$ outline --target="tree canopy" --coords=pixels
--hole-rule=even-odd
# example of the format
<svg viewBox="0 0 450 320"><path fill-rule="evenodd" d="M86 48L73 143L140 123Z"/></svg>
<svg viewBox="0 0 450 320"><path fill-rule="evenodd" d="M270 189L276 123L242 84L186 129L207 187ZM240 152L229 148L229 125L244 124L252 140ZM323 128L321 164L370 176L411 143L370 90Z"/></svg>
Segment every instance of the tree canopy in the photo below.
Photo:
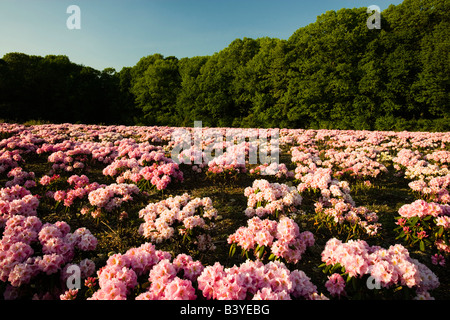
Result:
<svg viewBox="0 0 450 320"><path fill-rule="evenodd" d="M110 68L101 71L71 62L67 56L31 56L21 53L8 53L0 61L0 118L7 120L24 121L35 119L58 122L192 126L195 121L203 121L204 126L243 127L316 128L384 130L448 130L450 113L450 3L446 0L405 0L397 6L392 5L381 13L381 29L368 29L366 22L370 15L365 8L344 9L323 13L315 22L297 30L287 40L265 37L256 39L246 38L235 40L222 50L212 55L178 59L172 56L166 57L158 53L144 57L133 67L127 67L118 72Z"/></svg>

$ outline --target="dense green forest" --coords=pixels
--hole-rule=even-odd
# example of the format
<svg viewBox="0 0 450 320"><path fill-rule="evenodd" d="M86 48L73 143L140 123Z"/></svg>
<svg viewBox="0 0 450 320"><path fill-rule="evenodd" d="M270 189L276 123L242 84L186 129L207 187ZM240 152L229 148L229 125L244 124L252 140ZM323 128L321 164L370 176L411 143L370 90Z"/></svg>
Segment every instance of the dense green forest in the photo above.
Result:
<svg viewBox="0 0 450 320"><path fill-rule="evenodd" d="M381 29L369 29L366 24L369 14L366 8L344 9L326 12L317 18L316 22L299 29L287 40L266 37L257 39L246 38L234 40L228 47L213 55L179 59L156 54L143 57L132 67L125 67L119 71L109 68L102 71L73 63L65 56L32 56L21 53L7 53L0 61L0 118L9 121L25 122L32 119L57 123L64 122L153 125L192 126L195 120L203 120L203 126L305 128L449 131L450 123L450 0L405 0L399 6L392 5L381 13Z"/></svg>

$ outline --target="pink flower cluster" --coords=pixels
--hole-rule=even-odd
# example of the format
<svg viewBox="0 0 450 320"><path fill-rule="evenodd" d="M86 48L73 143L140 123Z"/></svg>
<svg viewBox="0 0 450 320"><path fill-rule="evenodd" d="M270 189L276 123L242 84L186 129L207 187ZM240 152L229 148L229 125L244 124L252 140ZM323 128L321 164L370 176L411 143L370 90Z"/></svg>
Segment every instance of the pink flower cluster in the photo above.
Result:
<svg viewBox="0 0 450 320"><path fill-rule="evenodd" d="M136 288L138 284L138 278L143 276L149 274L148 279L150 283L148 290L139 294L135 300L191 300L196 299L195 290L192 283L202 271L204 267L199 261L195 261L189 256L185 254L180 254L170 263L171 256L170 253L158 250L150 243L146 243L137 248L131 248L124 254L115 254L109 257L105 266L97 271L100 289L93 294L90 300L126 300ZM179 276L181 271L184 276Z"/></svg>
<svg viewBox="0 0 450 320"><path fill-rule="evenodd" d="M37 216L28 216L16 215L7 220L0 244L0 280L4 282L8 281L14 287L18 287L24 284L30 283L31 279L40 273L44 273L48 275L54 274L62 269L64 265L72 261L76 249L83 251L91 251L95 249L97 244L97 239L85 228L80 228L70 234L70 226L66 223L62 221L51 224L49 223L43 224ZM89 269L93 273L95 265L90 261L86 260L80 263L89 267L83 268L87 274ZM32 256L35 252L31 246L38 242L42 251L43 256Z"/></svg>
<svg viewBox="0 0 450 320"><path fill-rule="evenodd" d="M195 300L197 297L193 283L201 273L204 268L200 261L194 261L191 256L184 254L179 254L171 264L170 259L163 259L151 269L149 276L149 281L151 284L147 292L142 293L136 297L136 300ZM178 276L182 270L183 277Z"/></svg>
<svg viewBox="0 0 450 320"><path fill-rule="evenodd" d="M297 211L298 206L301 204L302 198L295 187L290 187L286 184L274 183L270 183L266 180L262 179L256 179L251 186L244 189L244 194L247 198L247 207L244 214L249 217L257 216L262 217L269 215L286 214Z"/></svg>
<svg viewBox="0 0 450 320"><path fill-rule="evenodd" d="M281 178L283 177L290 178L294 177L294 173L293 171L289 171L285 164L281 163L281 164L276 163L278 162L274 162L269 165L268 164L264 164L260 165L253 169L250 169L249 173L251 174L262 175L262 176L267 175L274 176L277 178Z"/></svg>
<svg viewBox="0 0 450 320"><path fill-rule="evenodd" d="M327 160L323 161L322 166L334 169L336 170L335 175L339 177L345 174L348 174L353 177L360 178L366 178L371 177L375 178L382 173L388 172L387 168L381 163L375 160L377 153L374 149L365 148L362 150L347 150L339 152L333 149L326 150L324 155Z"/></svg>
<svg viewBox="0 0 450 320"><path fill-rule="evenodd" d="M338 296L345 295L345 287L346 283L344 279L341 275L337 273L334 273L330 276L328 276L328 280L325 284L325 286L332 296Z"/></svg>
<svg viewBox="0 0 450 320"><path fill-rule="evenodd" d="M182 234L195 228L206 229L212 227L206 222L210 222L217 217L217 211L213 206L212 201L209 197L201 198L193 198L186 193L181 196L170 197L157 203L151 203L139 211L139 217L144 219L144 223L140 225L139 230L140 234L154 242L159 243L172 237L175 233L175 228L182 226L184 228L178 228L178 232ZM207 244L208 238L197 239L201 244L199 248L204 250L208 249L213 250L215 246L211 243Z"/></svg>
<svg viewBox="0 0 450 320"><path fill-rule="evenodd" d="M78 199L82 199L86 197L93 191L106 186L107 185L101 185L96 182L89 183L89 178L84 175L80 176L76 175L73 175L67 179L68 184L75 187L72 189L60 190L54 191L49 191L45 194L51 198L58 202L62 202L64 206L69 207L73 205L74 201ZM48 185L53 181L59 179L59 175L54 175L53 177L43 176L40 180L44 185Z"/></svg>
<svg viewBox="0 0 450 320"><path fill-rule="evenodd" d="M32 195L30 191L23 187L18 185L14 186L0 189L0 227L3 227L8 220L10 218L15 215L31 216L35 216L37 208L39 204L38 198Z"/></svg>
<svg viewBox="0 0 450 320"><path fill-rule="evenodd" d="M239 129L228 129L234 131L233 139L238 138L238 144L234 144L234 140L230 141L224 141L223 137L227 134L226 130L220 129L208 129L204 132L194 132L194 139L200 143L195 143L188 148L184 148L178 154L176 160L180 163L191 164L195 163L192 169L197 172L201 172L203 168L207 167L207 174L212 175L227 175L243 173L247 173L246 160L251 152L256 152L257 148L257 141L248 142L244 141L246 133ZM177 148L180 142L184 143L183 138L183 134L174 134L175 141L173 141L173 148ZM209 134L207 130L213 130L215 134ZM211 154L213 150L217 150L213 158Z"/></svg>
<svg viewBox="0 0 450 320"><path fill-rule="evenodd" d="M9 169L17 167L20 164L18 163L23 161L23 159L20 154L20 150L16 149L17 150L11 150L1 149L0 152L0 173L6 172Z"/></svg>
<svg viewBox="0 0 450 320"><path fill-rule="evenodd" d="M431 153L426 155L425 158L430 161L430 160L443 165L447 165L450 164L450 151L444 150L436 150Z"/></svg>
<svg viewBox="0 0 450 320"><path fill-rule="evenodd" d="M445 240L448 236L448 233L450 229L450 205L444 205L432 202L427 202L423 200L417 200L410 204L403 205L399 210L400 217L396 224L399 225L405 234L409 234L411 230L409 226L405 226L407 219L415 218L416 217L420 219L430 217L434 218L428 222L429 230L417 232L416 236L420 239L427 238L430 234L436 237L433 241L436 248L441 252L450 253L450 247ZM423 221L419 220L417 226Z"/></svg>
<svg viewBox="0 0 450 320"><path fill-rule="evenodd" d="M65 138L61 143L43 143L36 151L37 154L51 153L48 157L48 161L53 163L51 172L53 173L60 170L70 172L76 169L84 169L86 165L93 161L102 164L110 164L119 154L118 142L114 144L106 140L101 142L85 141L81 141L87 137L81 134L77 140ZM51 139L46 132L46 139L51 141Z"/></svg>
<svg viewBox="0 0 450 320"><path fill-rule="evenodd" d="M332 177L332 170L329 168L318 168L318 169L305 175L300 177L300 181L301 181L297 187L298 191L302 193L308 190L320 191L324 203L325 202L329 201L333 198L343 199L344 201L349 203L355 206L355 204L350 194L350 188L348 182L344 181L339 181Z"/></svg>
<svg viewBox="0 0 450 320"><path fill-rule="evenodd" d="M57 174L55 174L51 176L51 177L47 175L42 176L39 180L39 183L43 186L48 186L55 182L56 181L61 178L61 176Z"/></svg>
<svg viewBox="0 0 450 320"><path fill-rule="evenodd" d="M265 264L260 261L254 261L248 260L239 266L234 266L230 268L224 268L218 261L212 266L206 266L201 274L197 279L198 287L206 299L227 300L243 300L247 299L264 300L290 300L293 298L302 298L310 300L327 299L324 296L317 293L317 287L311 282L309 277L301 270L290 271L283 263L275 261Z"/></svg>
<svg viewBox="0 0 450 320"><path fill-rule="evenodd" d="M103 169L103 174L107 176L116 177L116 183L123 183L127 181L137 184L141 182L149 182L159 190L165 189L172 180L183 182L183 173L179 169L178 164L171 159L166 157L160 147L156 147L147 143L142 143L138 144L130 139L124 139L119 142L118 151L118 157L109 165Z"/></svg>
<svg viewBox="0 0 450 320"><path fill-rule="evenodd" d="M361 278L365 275L370 275L384 288L389 288L398 285L406 286L416 289L417 294L424 294L438 287L439 281L436 275L427 267L417 260L410 257L408 250L399 244L391 246L387 249L382 248L378 246L369 246L364 240L351 240L345 243L335 238L331 238L327 243L321 255L322 261L328 265L334 265L339 264L345 268L345 272L351 277ZM342 290L338 290L333 286L336 289L335 294L342 293ZM341 282L338 279L339 287Z"/></svg>
<svg viewBox="0 0 450 320"><path fill-rule="evenodd" d="M247 142L243 142L235 145L234 144L228 145L226 151L222 155L214 157L213 159L208 162L208 172L215 174L230 173L247 173L247 168L245 162L249 155L250 151L257 147L254 144Z"/></svg>
<svg viewBox="0 0 450 320"><path fill-rule="evenodd" d="M335 223L340 225L344 223L348 223L352 226L357 225L361 227L367 234L371 236L376 235L381 228L381 224L376 221L378 221L378 217L376 213L368 210L367 208L362 206L358 207L355 207L341 199L332 198L330 201L331 207L324 207L322 202L315 202L315 211L317 214L322 213L332 218Z"/></svg>
<svg viewBox="0 0 450 320"><path fill-rule="evenodd" d="M132 201L133 199L132 194L139 194L140 190L136 185L132 184L112 184L107 186L99 188L90 192L88 196L89 201L91 205L97 207L97 208L106 210L108 212L120 207L124 202Z"/></svg>
<svg viewBox="0 0 450 320"><path fill-rule="evenodd" d="M52 168L52 172L62 171L71 172L75 169L83 169L87 160L87 156L90 152L88 150L78 149L78 152L71 150L64 152L60 150L53 153L47 158L49 162L53 163Z"/></svg>
<svg viewBox="0 0 450 320"><path fill-rule="evenodd" d="M137 277L149 271L152 266L159 261L154 247L151 243L146 243L137 248L130 249L124 254L115 254L109 257L105 266L101 268L97 271L100 289L94 293L90 299L95 300L125 300L127 296L137 285Z"/></svg>
<svg viewBox="0 0 450 320"><path fill-rule="evenodd" d="M400 215L405 218L418 217L420 218L428 216L439 217L446 217L450 216L450 205L442 205L437 203L431 202L429 203L423 200L417 200L412 203L403 205L399 210Z"/></svg>
<svg viewBox="0 0 450 320"><path fill-rule="evenodd" d="M433 177L427 181L422 179L413 181L408 184L411 189L419 193L421 196L426 198L426 200L445 204L450 203L450 195L449 191L450 181L450 174L443 176Z"/></svg>
<svg viewBox="0 0 450 320"><path fill-rule="evenodd" d="M424 156L418 150L414 151L410 149L401 149L397 154L392 160L394 164L394 168L397 170L405 170L404 174L406 178L411 179L428 180L434 177L441 176L449 175L450 171L447 167L447 164L443 165L439 162L431 163L424 159L428 159L428 155ZM435 159L434 155L429 158L431 159Z"/></svg>
<svg viewBox="0 0 450 320"><path fill-rule="evenodd" d="M17 150L18 154L29 154L35 152L38 144L42 143L43 139L37 136L26 130L20 130L20 128L16 134L6 139L0 140L0 148L4 149L3 148L11 150Z"/></svg>
<svg viewBox="0 0 450 320"><path fill-rule="evenodd" d="M301 147L291 147L291 161L297 164L295 179L300 180L302 175L315 172L320 168L333 170L336 177L340 177L345 174L358 178L364 178L371 177L376 178L379 174L388 172L387 168L376 159L380 151L367 146L355 148L348 147L343 151L337 151L335 148L319 151L317 146L306 148L302 145Z"/></svg>
<svg viewBox="0 0 450 320"><path fill-rule="evenodd" d="M281 217L279 222L267 219L262 220L258 217L253 217L247 221L248 227L240 227L235 233L230 235L227 240L229 244L236 244L246 251L254 250L254 254L257 258L259 255L256 249L263 247L269 248L271 253L278 259L283 259L289 263L297 263L301 258L302 254L306 251L307 247L314 245L314 237L312 233L308 231L300 232L297 224L292 219L285 217Z"/></svg>
<svg viewBox="0 0 450 320"><path fill-rule="evenodd" d="M307 148L303 146L299 146L297 147L291 147L290 152L291 150L291 161L297 165L297 167L295 171L296 175L296 179L299 179L299 175L314 171L323 164L321 159L319 151L315 148Z"/></svg>
<svg viewBox="0 0 450 320"><path fill-rule="evenodd" d="M11 187L17 185L22 185L26 188L30 188L36 186L35 177L35 176L34 172L28 172L24 171L21 167L15 167L15 168L8 172L7 177L10 178L14 178L11 180L6 182L5 187Z"/></svg>

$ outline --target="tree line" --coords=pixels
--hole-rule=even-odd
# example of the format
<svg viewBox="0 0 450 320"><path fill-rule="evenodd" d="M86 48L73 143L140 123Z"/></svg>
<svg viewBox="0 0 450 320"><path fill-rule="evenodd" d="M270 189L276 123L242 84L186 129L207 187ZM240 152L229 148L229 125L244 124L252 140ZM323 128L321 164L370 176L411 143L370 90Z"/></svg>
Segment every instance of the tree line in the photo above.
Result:
<svg viewBox="0 0 450 320"><path fill-rule="evenodd" d="M405 0L399 6L392 5L381 13L381 29L369 29L366 23L369 16L366 8L343 9L324 13L313 23L299 29L287 40L266 37L255 39L250 38L236 39L221 51L212 55L180 59L156 54L143 57L132 67L125 67L117 72L111 68L101 71L71 62L67 56L31 56L21 53L8 53L0 61L0 119L24 122L32 119L53 122L186 126L193 126L194 121L201 120L204 126L239 127L318 128L369 130L413 130L446 131L450 128L450 3L446 0Z"/></svg>

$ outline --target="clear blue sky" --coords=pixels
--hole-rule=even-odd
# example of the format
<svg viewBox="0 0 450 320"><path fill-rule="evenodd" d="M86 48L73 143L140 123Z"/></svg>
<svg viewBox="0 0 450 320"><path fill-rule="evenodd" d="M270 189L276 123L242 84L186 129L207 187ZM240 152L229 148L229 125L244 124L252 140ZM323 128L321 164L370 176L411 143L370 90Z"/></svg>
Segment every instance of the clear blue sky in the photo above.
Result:
<svg viewBox="0 0 450 320"><path fill-rule="evenodd" d="M227 47L234 39L247 37L254 38L269 36L287 40L297 29L316 21L317 16L329 10L338 10L342 8L367 7L376 4L384 11L390 4L399 5L403 0L213 0L42 0L0 0L0 57L9 52L21 52L32 55L62 54L68 56L71 61L101 70L107 67L112 67L119 71L125 66L134 66L141 57L157 53L180 58L207 55L211 55ZM77 4L81 10L81 30L69 30L66 26L66 22L70 15L66 12L68 5Z"/></svg>

